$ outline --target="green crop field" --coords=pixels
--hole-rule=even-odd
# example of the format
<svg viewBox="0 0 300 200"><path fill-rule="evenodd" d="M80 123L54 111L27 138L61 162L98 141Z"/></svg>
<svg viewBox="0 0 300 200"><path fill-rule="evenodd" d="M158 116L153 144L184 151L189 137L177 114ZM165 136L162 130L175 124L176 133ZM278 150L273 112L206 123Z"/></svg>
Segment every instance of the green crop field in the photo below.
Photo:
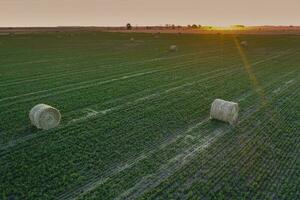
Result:
<svg viewBox="0 0 300 200"><path fill-rule="evenodd" d="M299 199L300 195L300 35L227 35L215 34L207 35L165 34L125 33L75 32L71 33L50 33L19 35L0 35L0 199L104 199L281 199ZM63 119L58 127L50 130L38 130L30 125L28 114L31 108L39 103L46 103L60 110ZM240 107L239 120L235 126L209 119L210 105L217 98L238 102ZM171 53L169 47L174 44L179 50ZM248 47L240 46L240 41L248 41Z"/></svg>

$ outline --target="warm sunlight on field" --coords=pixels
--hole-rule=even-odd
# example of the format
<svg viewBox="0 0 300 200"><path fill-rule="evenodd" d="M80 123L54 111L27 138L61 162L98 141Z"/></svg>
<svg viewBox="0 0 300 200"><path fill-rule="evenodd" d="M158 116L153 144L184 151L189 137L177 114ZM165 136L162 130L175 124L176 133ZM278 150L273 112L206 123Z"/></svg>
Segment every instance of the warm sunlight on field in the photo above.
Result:
<svg viewBox="0 0 300 200"><path fill-rule="evenodd" d="M214 30L225 31L244 30L248 30L246 29L248 28L243 25L232 25L228 26L204 26L204 28L207 27L207 29Z"/></svg>
<svg viewBox="0 0 300 200"><path fill-rule="evenodd" d="M0 137L0 190L4 199L50 199L194 199L199 196L208 199L240 199L239 194L245 192L245 199L272 199L274 187L278 187L277 199L296 199L299 182L298 168L299 154L299 103L300 61L299 50L300 38L292 35L245 35L213 34L207 35L187 34L108 33L98 32L49 33L0 36L0 72L1 76L0 83ZM33 106L40 103L51 105L60 110L63 119L58 127L50 130L38 130L30 125L28 113ZM209 119L210 105L216 97L237 102L240 107L238 123L234 126Z"/></svg>
<svg viewBox="0 0 300 200"><path fill-rule="evenodd" d="M0 0L0 200L186 200L240 200L300 200L300 11L300 0L275 1L271 0L228 0L224 1L204 0L153 0L149 1L133 0Z"/></svg>

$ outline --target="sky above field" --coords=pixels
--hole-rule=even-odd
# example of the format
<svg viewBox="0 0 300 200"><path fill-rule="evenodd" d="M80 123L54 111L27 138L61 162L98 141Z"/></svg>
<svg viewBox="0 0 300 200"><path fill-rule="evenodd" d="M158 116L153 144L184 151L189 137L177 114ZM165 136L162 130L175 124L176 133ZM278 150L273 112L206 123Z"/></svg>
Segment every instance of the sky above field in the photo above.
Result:
<svg viewBox="0 0 300 200"><path fill-rule="evenodd" d="M133 25L155 25L176 24L181 25L194 24L225 26L236 24L253 25L300 25L300 0L183 0L104 0L8 0L0 0L0 26L4 27L11 26L88 26L118 26L123 25L129 22Z"/></svg>

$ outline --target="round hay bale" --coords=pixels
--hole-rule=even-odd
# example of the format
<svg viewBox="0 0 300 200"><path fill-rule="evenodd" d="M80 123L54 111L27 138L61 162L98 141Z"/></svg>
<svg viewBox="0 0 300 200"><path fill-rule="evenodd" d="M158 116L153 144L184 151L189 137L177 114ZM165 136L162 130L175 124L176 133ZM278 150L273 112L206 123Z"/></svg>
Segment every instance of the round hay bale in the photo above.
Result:
<svg viewBox="0 0 300 200"><path fill-rule="evenodd" d="M31 121L32 125L36 126L38 129L42 129L46 130L57 127L59 124L61 119L61 115L59 111L57 109L45 104L39 104L35 106L30 110L29 117Z"/></svg>
<svg viewBox="0 0 300 200"><path fill-rule="evenodd" d="M169 50L173 52L178 50L178 47L175 45L171 45L169 49Z"/></svg>
<svg viewBox="0 0 300 200"><path fill-rule="evenodd" d="M132 36L132 38L130 38L130 41L134 41L135 40Z"/></svg>
<svg viewBox="0 0 300 200"><path fill-rule="evenodd" d="M241 45L245 47L248 46L248 42L247 41L243 41L242 40Z"/></svg>
<svg viewBox="0 0 300 200"><path fill-rule="evenodd" d="M215 99L212 104L211 106L210 117L211 119L215 119L226 122L230 123L232 125L236 123L238 119L238 115L239 109L238 103L227 101L220 99Z"/></svg>

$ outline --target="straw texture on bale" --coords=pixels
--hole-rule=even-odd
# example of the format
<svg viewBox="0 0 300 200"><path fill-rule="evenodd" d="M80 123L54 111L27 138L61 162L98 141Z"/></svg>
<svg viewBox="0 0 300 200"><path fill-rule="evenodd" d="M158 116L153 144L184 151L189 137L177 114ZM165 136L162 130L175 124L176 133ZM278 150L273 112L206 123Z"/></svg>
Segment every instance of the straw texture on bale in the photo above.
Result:
<svg viewBox="0 0 300 200"><path fill-rule="evenodd" d="M57 127L59 124L61 119L61 115L59 111L57 109L45 104L39 104L35 106L30 110L29 117L31 121L31 123L39 129L43 129L46 130Z"/></svg>
<svg viewBox="0 0 300 200"><path fill-rule="evenodd" d="M220 99L215 99L212 104L211 107L210 117L211 119L215 119L226 122L230 123L232 125L236 123L238 119L238 115L239 109L238 103L227 101Z"/></svg>
<svg viewBox="0 0 300 200"><path fill-rule="evenodd" d="M177 51L178 49L176 45L171 45L169 49L171 51Z"/></svg>

